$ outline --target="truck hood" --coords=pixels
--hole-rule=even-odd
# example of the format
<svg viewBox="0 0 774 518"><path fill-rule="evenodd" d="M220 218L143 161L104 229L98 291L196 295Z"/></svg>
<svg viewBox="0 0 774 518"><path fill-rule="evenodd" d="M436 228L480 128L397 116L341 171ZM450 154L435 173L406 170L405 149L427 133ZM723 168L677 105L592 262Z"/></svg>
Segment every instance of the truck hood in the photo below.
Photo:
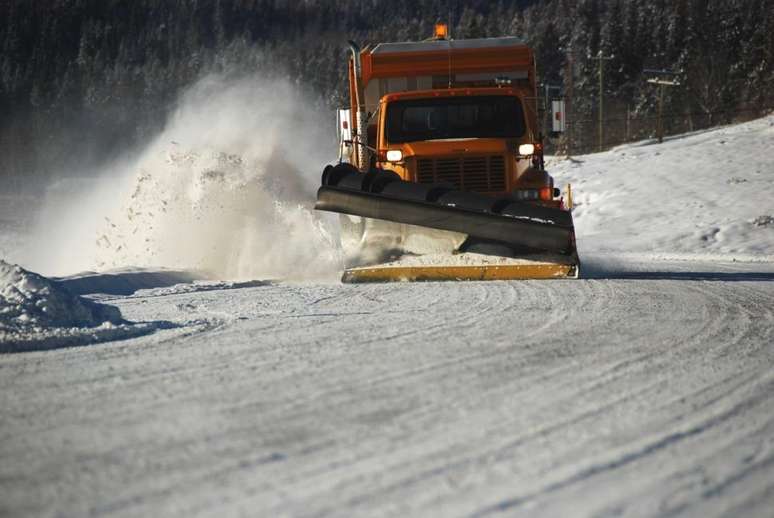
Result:
<svg viewBox="0 0 774 518"><path fill-rule="evenodd" d="M490 139L443 139L400 144L403 150L404 156L408 158L413 156L426 157L437 157L453 155L474 154L503 154L511 150L515 150L518 145L518 140Z"/></svg>

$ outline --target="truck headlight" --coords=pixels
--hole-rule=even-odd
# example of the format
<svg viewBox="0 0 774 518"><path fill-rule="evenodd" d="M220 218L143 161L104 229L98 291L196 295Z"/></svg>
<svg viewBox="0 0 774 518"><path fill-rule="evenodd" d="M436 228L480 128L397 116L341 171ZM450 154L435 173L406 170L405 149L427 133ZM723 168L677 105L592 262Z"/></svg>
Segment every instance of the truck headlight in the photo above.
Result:
<svg viewBox="0 0 774 518"><path fill-rule="evenodd" d="M398 162L402 160L403 156L402 151L398 150L389 150L386 155L387 161L394 162Z"/></svg>
<svg viewBox="0 0 774 518"><path fill-rule="evenodd" d="M535 150L535 148L534 144L529 143L531 144L521 144L518 149L519 155L525 156L529 156L534 154Z"/></svg>

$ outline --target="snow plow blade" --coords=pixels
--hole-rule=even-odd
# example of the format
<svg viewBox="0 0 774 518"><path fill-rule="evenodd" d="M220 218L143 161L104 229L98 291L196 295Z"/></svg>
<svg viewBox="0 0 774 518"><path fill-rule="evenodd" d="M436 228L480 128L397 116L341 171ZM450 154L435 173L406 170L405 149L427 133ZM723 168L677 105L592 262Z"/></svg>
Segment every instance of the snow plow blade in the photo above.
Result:
<svg viewBox="0 0 774 518"><path fill-rule="evenodd" d="M362 174L341 166L329 166L323 174L323 184L318 191L316 209L326 211L462 233L476 239L505 244L516 248L570 255L575 252L574 229L569 211L521 202L511 198L496 198L476 193L459 191L443 184L420 184L403 181L396 174L384 171Z"/></svg>
<svg viewBox="0 0 774 518"><path fill-rule="evenodd" d="M349 283L368 283L432 281L481 281L578 278L578 266L571 264L537 263L533 264L503 265L425 266L376 266L352 268L346 270L342 278L342 282Z"/></svg>

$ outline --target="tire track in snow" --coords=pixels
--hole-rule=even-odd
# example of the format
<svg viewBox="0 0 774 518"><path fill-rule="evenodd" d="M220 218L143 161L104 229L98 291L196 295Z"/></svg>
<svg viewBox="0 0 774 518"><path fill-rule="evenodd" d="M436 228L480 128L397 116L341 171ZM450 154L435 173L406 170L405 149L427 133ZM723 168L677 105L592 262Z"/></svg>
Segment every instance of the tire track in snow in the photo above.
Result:
<svg viewBox="0 0 774 518"><path fill-rule="evenodd" d="M618 455L611 460L586 467L568 477L547 485L538 492L499 502L472 514L473 517L485 516L506 511L513 508L524 506L531 501L603 473L617 469L667 448L677 443L704 433L709 430L725 423L757 405L770 399L769 395L774 388L774 381L770 381L761 394L750 400L745 400L735 405L730 409L700 422L688 428L672 432L642 446Z"/></svg>
<svg viewBox="0 0 774 518"><path fill-rule="evenodd" d="M692 342L696 344L707 343L707 341L717 336L723 326L719 325L720 326L710 326L703 330L703 332L691 336L687 342ZM664 354L661 352L657 353L653 353L641 356L638 360L644 360L650 358L652 358L658 354ZM728 312L720 314L725 318L728 319ZM443 469L437 472L442 473ZM722 319L717 319L722 322ZM685 347L685 344L681 345ZM633 362L637 364L637 361Z"/></svg>

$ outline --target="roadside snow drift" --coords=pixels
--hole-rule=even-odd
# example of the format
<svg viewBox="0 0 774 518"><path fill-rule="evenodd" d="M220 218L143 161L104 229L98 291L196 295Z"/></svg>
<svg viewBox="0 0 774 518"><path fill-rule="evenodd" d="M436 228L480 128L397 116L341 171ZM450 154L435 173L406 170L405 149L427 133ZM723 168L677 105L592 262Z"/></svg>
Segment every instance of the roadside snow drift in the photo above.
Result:
<svg viewBox="0 0 774 518"><path fill-rule="evenodd" d="M575 195L574 216L581 258L601 254L623 259L630 257L651 260L668 259L774 262L774 115L750 122L669 138L663 144L647 141L621 146L606 152L564 159L552 158L547 165L558 185L572 184Z"/></svg>
<svg viewBox="0 0 774 518"><path fill-rule="evenodd" d="M153 330L152 326L131 324L124 321L117 307L98 303L73 295L57 283L37 274L0 260L0 353L45 349L120 339L147 333Z"/></svg>

